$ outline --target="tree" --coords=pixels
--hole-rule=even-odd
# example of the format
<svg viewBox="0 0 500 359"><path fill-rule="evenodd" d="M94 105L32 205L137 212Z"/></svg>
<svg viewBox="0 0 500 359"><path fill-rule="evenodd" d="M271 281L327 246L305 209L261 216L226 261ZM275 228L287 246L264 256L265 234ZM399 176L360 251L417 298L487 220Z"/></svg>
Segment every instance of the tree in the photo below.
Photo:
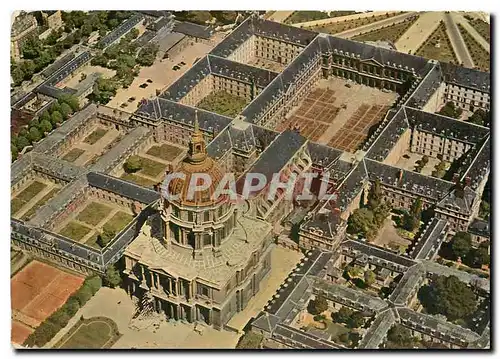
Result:
<svg viewBox="0 0 500 359"><path fill-rule="evenodd" d="M404 215L403 222L403 226L406 230L410 231L414 231L415 229L419 228L420 224L423 204L422 200L419 196L412 204L410 211L405 213Z"/></svg>
<svg viewBox="0 0 500 359"><path fill-rule="evenodd" d="M309 301L307 309L310 314L317 315L322 313L328 309L328 303L325 297L321 295L319 295L313 300Z"/></svg>
<svg viewBox="0 0 500 359"><path fill-rule="evenodd" d="M97 242L101 248L103 248L114 238L116 234L114 230L107 226L104 226L101 233L98 235Z"/></svg>
<svg viewBox="0 0 500 359"><path fill-rule="evenodd" d="M53 130L51 129L53 128L51 122L47 120L44 120L40 122L39 128L42 133L48 133Z"/></svg>
<svg viewBox="0 0 500 359"><path fill-rule="evenodd" d="M20 153L23 149L31 144L27 137L22 136L18 136L17 141L17 149L18 149Z"/></svg>
<svg viewBox="0 0 500 359"><path fill-rule="evenodd" d="M61 106L61 108L63 104L67 104L71 108L72 112L75 112L79 110L80 108L79 102L77 98L73 95L66 94L62 94L59 98L58 101Z"/></svg>
<svg viewBox="0 0 500 359"><path fill-rule="evenodd" d="M17 147L13 144L11 144L11 157L12 161L16 160L18 156L19 151L18 151Z"/></svg>
<svg viewBox="0 0 500 359"><path fill-rule="evenodd" d="M486 242L481 243L479 247L473 251L473 265L480 267L483 265L490 265L490 260L489 245L490 245L489 241L484 241Z"/></svg>
<svg viewBox="0 0 500 359"><path fill-rule="evenodd" d="M374 272L370 270L366 270L364 274L364 279L365 283L369 286L373 284L375 281L376 277Z"/></svg>
<svg viewBox="0 0 500 359"><path fill-rule="evenodd" d="M373 220L376 227L380 228L384 223L386 219L390 214L391 210L391 208L387 203L383 202L384 203L380 203L378 207L373 210Z"/></svg>
<svg viewBox="0 0 500 359"><path fill-rule="evenodd" d="M446 316L448 320L452 321L465 318L474 313L477 307L477 299L475 294L471 288L465 283L461 281L454 275L448 277L442 276L437 276L429 285L421 287L418 293L418 299L429 314L442 314Z"/></svg>
<svg viewBox="0 0 500 359"><path fill-rule="evenodd" d="M346 323L349 328L357 328L361 327L364 323L364 319L363 315L359 312L354 312L347 321Z"/></svg>
<svg viewBox="0 0 500 359"><path fill-rule="evenodd" d="M66 326L71 318L71 316L62 308L52 314L48 319L50 321L56 325L62 328Z"/></svg>
<svg viewBox="0 0 500 359"><path fill-rule="evenodd" d="M80 288L75 294L74 296L75 298L78 302L81 308L84 304L86 304L89 299L93 296L92 291L90 287L84 284Z"/></svg>
<svg viewBox="0 0 500 359"><path fill-rule="evenodd" d="M397 324L390 328L387 334L387 339L392 342L400 346L408 346L413 342L413 338L409 329L400 324Z"/></svg>
<svg viewBox="0 0 500 359"><path fill-rule="evenodd" d="M40 122L44 121L45 120L50 121L51 119L50 113L46 110L40 115Z"/></svg>
<svg viewBox="0 0 500 359"><path fill-rule="evenodd" d="M375 228L373 221L373 213L367 208L360 208L353 211L348 220L348 225L347 232L351 234L360 234L366 236L369 232L374 230Z"/></svg>
<svg viewBox="0 0 500 359"><path fill-rule="evenodd" d="M72 296L67 300L63 307L66 312L67 312L70 317L74 316L80 308L80 305L78 301L75 297Z"/></svg>
<svg viewBox="0 0 500 359"><path fill-rule="evenodd" d="M60 112L63 118L66 119L67 119L72 112L73 112L71 108L67 103L63 103L61 106Z"/></svg>
<svg viewBox="0 0 500 359"><path fill-rule="evenodd" d="M479 217L484 219L488 219L490 215L490 205L487 201L483 200L482 199L480 206L479 212L478 215Z"/></svg>
<svg viewBox="0 0 500 359"><path fill-rule="evenodd" d="M89 277L86 278L85 283L90 289L93 296L102 286L102 279L100 276L96 275Z"/></svg>
<svg viewBox="0 0 500 359"><path fill-rule="evenodd" d="M36 328L36 330L29 335L24 344L28 346L32 346L37 345L35 346L41 347L51 340L54 336L61 328L50 321L44 321L40 326Z"/></svg>
<svg viewBox="0 0 500 359"><path fill-rule="evenodd" d="M352 315L353 315L354 311L346 307L341 307L340 310L331 314L332 320L337 323L346 323Z"/></svg>
<svg viewBox="0 0 500 359"><path fill-rule="evenodd" d="M106 270L105 275L103 278L103 283L104 285L109 287L114 288L120 285L122 281L122 279L119 272L115 266L116 265L109 265Z"/></svg>
<svg viewBox="0 0 500 359"><path fill-rule="evenodd" d="M450 101L445 104L445 105L438 113L444 116L447 116L453 118L458 118L460 117L462 113L462 109L460 107L456 107L454 103Z"/></svg>
<svg viewBox="0 0 500 359"><path fill-rule="evenodd" d="M157 54L159 50L159 46L156 44L149 44L145 46L139 51L139 53L137 59L137 63L141 65L142 66L152 66L156 58Z"/></svg>
<svg viewBox="0 0 500 359"><path fill-rule="evenodd" d="M142 162L139 156L133 155L128 158L124 164L124 170L128 173L133 173L139 171L142 167Z"/></svg>
<svg viewBox="0 0 500 359"><path fill-rule="evenodd" d="M51 124L52 122L53 126L56 126L56 124L59 124L63 122L63 118L62 114L58 111L56 111L52 113L51 118Z"/></svg>
<svg viewBox="0 0 500 359"><path fill-rule="evenodd" d="M451 247L454 254L457 258L460 257L463 259L470 251L472 247L472 238L470 234L465 232L459 232L454 235L454 236L451 241Z"/></svg>
<svg viewBox="0 0 500 359"><path fill-rule="evenodd" d="M39 131L38 128L34 127L31 127L29 131L29 138L32 143L35 142L39 142L37 141L41 140L42 136Z"/></svg>
<svg viewBox="0 0 500 359"><path fill-rule="evenodd" d="M376 209L381 203L383 196L383 195L379 178L378 180L377 178L372 185L369 192L367 197L368 201L367 207L372 210Z"/></svg>
<svg viewBox="0 0 500 359"><path fill-rule="evenodd" d="M50 113L53 114L55 112L60 112L60 108L61 109L59 101L55 101L55 103L54 101L50 107Z"/></svg>

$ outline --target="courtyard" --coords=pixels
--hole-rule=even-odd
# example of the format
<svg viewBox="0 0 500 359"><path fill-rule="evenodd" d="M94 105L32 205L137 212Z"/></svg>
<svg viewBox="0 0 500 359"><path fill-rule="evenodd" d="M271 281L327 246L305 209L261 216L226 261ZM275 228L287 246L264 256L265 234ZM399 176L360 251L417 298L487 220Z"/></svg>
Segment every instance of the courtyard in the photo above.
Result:
<svg viewBox="0 0 500 359"><path fill-rule="evenodd" d="M62 187L49 180L39 177L35 177L35 179L29 181L19 190L11 196L11 214L15 219L28 220L35 214L36 210L42 206L53 197Z"/></svg>
<svg viewBox="0 0 500 359"><path fill-rule="evenodd" d="M109 107L124 110L130 112L134 112L137 108L142 98L146 99L156 97L158 92L162 92L185 73L198 59L210 52L221 39L214 38L213 44L209 44L193 42L176 55L167 59L163 59L159 55L151 67L143 67L132 83L127 89L119 88L116 94L107 105ZM186 65L177 70L173 70L173 67L183 61ZM135 98L136 102L128 102L129 98ZM142 87L143 83L147 85ZM147 82L151 79L151 83Z"/></svg>
<svg viewBox="0 0 500 359"><path fill-rule="evenodd" d="M313 141L346 151L353 152L361 145L368 135L371 127L383 119L388 109L397 98L397 94L393 92L384 92L377 88L362 85L339 78L333 78L326 80L321 80L316 87L299 105L284 122L275 129L281 131L287 128L298 127L302 135Z"/></svg>
<svg viewBox="0 0 500 359"><path fill-rule="evenodd" d="M163 180L167 168L170 164L174 165L183 158L182 157L185 153L185 149L173 144L165 142L154 144L139 153L136 157L140 160L141 166L140 170L132 173L128 173L122 168L117 172L116 176L128 181L132 182L145 187L152 187Z"/></svg>
<svg viewBox="0 0 500 359"><path fill-rule="evenodd" d="M204 97L196 106L198 108L217 113L225 116L232 117L236 117L243 109L248 103L246 99L229 93L225 91L215 91Z"/></svg>
<svg viewBox="0 0 500 359"><path fill-rule="evenodd" d="M94 198L90 198L65 220L54 228L56 232L75 241L100 250L103 246L99 244L98 238L101 233L105 233L109 236L114 236L121 232L132 220L134 216L131 209L116 205L117 204Z"/></svg>
<svg viewBox="0 0 500 359"><path fill-rule="evenodd" d="M99 124L88 128L88 129L85 133L64 152L59 157L64 160L72 163L78 166L87 166L93 163L109 149L114 143L118 141L122 132L113 127L107 127Z"/></svg>
<svg viewBox="0 0 500 359"><path fill-rule="evenodd" d="M210 327L204 326L202 331L196 331L193 324L178 322L170 322L165 319L158 318L148 322L140 329L133 325L132 319L136 309L136 304L124 290L120 288L111 289L103 286L70 321L45 347L50 348L55 348L62 344L61 340L68 337L68 333L76 325L80 325L80 318L89 319L97 317L104 317L116 323L118 333L122 336L110 347L114 349L129 349L136 348L161 349L170 348L184 349L188 348L199 349L228 349L235 348L240 335L234 332L216 330Z"/></svg>

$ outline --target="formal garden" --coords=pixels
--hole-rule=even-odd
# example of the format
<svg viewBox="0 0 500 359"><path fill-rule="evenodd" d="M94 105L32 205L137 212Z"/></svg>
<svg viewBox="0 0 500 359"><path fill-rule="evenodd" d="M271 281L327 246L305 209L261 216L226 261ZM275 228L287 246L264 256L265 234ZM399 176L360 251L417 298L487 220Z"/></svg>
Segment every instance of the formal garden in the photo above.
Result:
<svg viewBox="0 0 500 359"><path fill-rule="evenodd" d="M466 29L462 24L457 24L458 28L467 48L476 68L482 71L490 72L490 53L482 47Z"/></svg>
<svg viewBox="0 0 500 359"><path fill-rule="evenodd" d="M415 53L415 55L424 57L430 59L434 59L440 61L451 63L458 64L458 62L449 38L446 32L446 26L442 20L437 28L425 41L419 48Z"/></svg>
<svg viewBox="0 0 500 359"><path fill-rule="evenodd" d="M54 347L60 349L105 349L109 348L121 337L116 324L113 320L105 317L93 317L87 319L81 318L63 337Z"/></svg>
<svg viewBox="0 0 500 359"><path fill-rule="evenodd" d="M378 15L373 15L369 17L365 17L335 22L328 24L316 26L311 28L310 30L329 34L336 34L345 31L353 29L392 17L400 14L403 12L395 12Z"/></svg>
<svg viewBox="0 0 500 359"><path fill-rule="evenodd" d="M353 37L352 39L358 41L388 41L394 44L418 19L420 15L416 15L401 22L394 24L372 31Z"/></svg>
<svg viewBox="0 0 500 359"><path fill-rule="evenodd" d="M294 11L291 16L290 16L285 20L285 24L293 24L312 21L325 19L345 16L355 14L357 11Z"/></svg>
<svg viewBox="0 0 500 359"><path fill-rule="evenodd" d="M247 105L248 101L245 99L229 93L225 91L216 91L211 93L202 99L197 105L198 108L217 113L225 116L232 117L236 117L243 109Z"/></svg>

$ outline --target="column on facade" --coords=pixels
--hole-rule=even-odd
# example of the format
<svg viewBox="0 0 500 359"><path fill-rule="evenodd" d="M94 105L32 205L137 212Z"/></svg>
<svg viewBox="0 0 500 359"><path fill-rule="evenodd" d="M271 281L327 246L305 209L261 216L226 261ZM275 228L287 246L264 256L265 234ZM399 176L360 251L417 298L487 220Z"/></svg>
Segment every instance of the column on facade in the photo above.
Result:
<svg viewBox="0 0 500 359"><path fill-rule="evenodd" d="M142 265L140 265L142 278L142 281L145 281L145 273L144 266Z"/></svg>

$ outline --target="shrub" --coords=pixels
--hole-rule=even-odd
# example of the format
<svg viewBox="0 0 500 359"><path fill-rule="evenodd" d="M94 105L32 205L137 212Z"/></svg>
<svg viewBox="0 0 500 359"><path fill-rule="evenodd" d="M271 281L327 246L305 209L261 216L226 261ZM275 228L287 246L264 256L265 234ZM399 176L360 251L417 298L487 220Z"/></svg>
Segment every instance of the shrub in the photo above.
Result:
<svg viewBox="0 0 500 359"><path fill-rule="evenodd" d="M142 167L142 162L139 156L134 155L130 157L129 157L123 166L124 166L124 170L128 173L133 173L139 171Z"/></svg>

